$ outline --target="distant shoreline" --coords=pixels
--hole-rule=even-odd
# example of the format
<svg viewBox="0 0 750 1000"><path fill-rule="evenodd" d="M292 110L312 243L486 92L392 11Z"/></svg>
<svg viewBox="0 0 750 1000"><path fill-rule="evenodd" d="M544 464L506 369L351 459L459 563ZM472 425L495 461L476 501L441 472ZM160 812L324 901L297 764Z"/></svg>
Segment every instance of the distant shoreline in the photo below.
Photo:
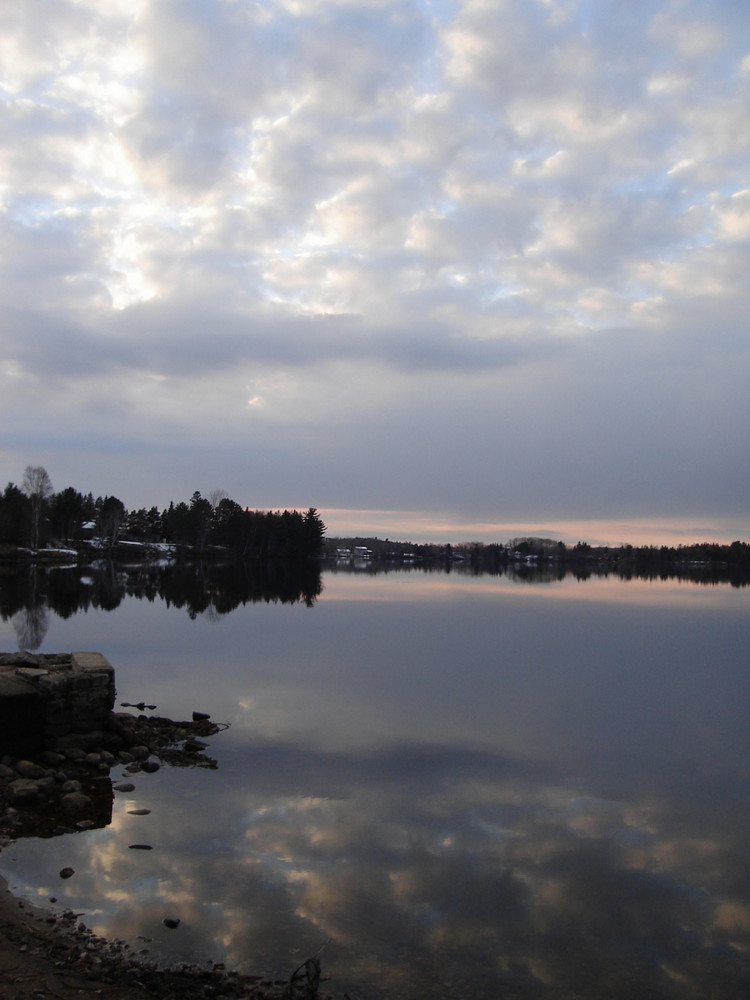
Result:
<svg viewBox="0 0 750 1000"><path fill-rule="evenodd" d="M123 538L113 546L101 546L96 538L51 546L36 551L20 546L0 545L0 564L8 569L28 567L51 569L95 568L107 565L177 569L198 564L232 572L238 568L249 578L259 580L281 576L287 581L296 576L302 579L326 569L378 572L403 569L472 573L503 574L531 581L546 582L572 574L581 579L594 575L617 575L623 578L678 578L706 584L727 583L738 586L750 585L750 543L738 541L727 544L707 543L679 546L594 546L579 541L574 547L553 539L523 538L504 544L479 542L451 544L398 542L374 537L324 538L319 554L299 560L282 554L247 560L236 549L213 545L200 548L170 543L140 542Z"/></svg>

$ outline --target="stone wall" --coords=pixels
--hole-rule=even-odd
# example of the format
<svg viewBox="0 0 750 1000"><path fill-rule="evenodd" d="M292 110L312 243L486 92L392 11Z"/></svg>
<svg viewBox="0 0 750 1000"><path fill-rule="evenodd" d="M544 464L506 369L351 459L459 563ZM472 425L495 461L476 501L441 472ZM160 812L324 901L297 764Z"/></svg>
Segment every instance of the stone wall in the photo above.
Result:
<svg viewBox="0 0 750 1000"><path fill-rule="evenodd" d="M105 720L114 707L115 693L114 667L99 652L75 652L68 655L50 655L22 653L0 655L0 749L16 752L58 746L67 736L95 732L103 728Z"/></svg>

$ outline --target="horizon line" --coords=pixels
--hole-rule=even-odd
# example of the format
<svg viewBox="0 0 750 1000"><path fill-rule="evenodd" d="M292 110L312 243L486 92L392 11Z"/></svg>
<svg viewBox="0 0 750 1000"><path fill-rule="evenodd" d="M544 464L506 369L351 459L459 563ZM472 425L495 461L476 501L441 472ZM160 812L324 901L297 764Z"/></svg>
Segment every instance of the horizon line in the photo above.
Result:
<svg viewBox="0 0 750 1000"><path fill-rule="evenodd" d="M580 541L593 545L615 547L630 545L670 545L709 543L724 544L750 536L750 519L729 517L648 517L536 519L499 521L473 520L454 516L403 510L322 507L316 509L325 522L330 537L373 537L421 544L454 542L492 544L518 537L545 537L573 545Z"/></svg>

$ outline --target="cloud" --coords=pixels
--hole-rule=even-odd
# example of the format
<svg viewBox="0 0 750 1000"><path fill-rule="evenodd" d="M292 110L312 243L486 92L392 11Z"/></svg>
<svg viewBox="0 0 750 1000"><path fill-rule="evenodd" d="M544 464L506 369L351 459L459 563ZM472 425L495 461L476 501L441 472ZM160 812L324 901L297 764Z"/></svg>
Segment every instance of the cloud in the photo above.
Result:
<svg viewBox="0 0 750 1000"><path fill-rule="evenodd" d="M40 28L19 0L2 6L0 250L1 374L12 464L49 460L47 408L30 404L30 391L45 384L56 405L55 440L84 456L85 420L106 397L112 439L151 448L153 435L193 442L197 463L208 462L201 421L221 427L226 448L260 448L254 436L261 428L280 468L303 464L305 476L279 475L268 491L317 491L335 480L356 506L434 504L484 512L499 492L488 472L470 488L466 470L482 465L514 471L504 502L540 507L541 474L529 474L525 457L532 453L558 477L560 502L608 515L616 497L661 515L690 504L724 515L735 509L739 475L727 444L747 414L738 385L748 370L745 342L750 80L742 9L728 3L587 4L565 0L435 3L401 0L256 4L170 0L132 4L52 3ZM309 468L360 467L364 450L377 465L378 498ZM316 457L299 459L298 444L317 432ZM462 486L441 482L444 468L461 469ZM710 482L687 475L688 465L709 470ZM393 481L392 448L402 452Z"/></svg>

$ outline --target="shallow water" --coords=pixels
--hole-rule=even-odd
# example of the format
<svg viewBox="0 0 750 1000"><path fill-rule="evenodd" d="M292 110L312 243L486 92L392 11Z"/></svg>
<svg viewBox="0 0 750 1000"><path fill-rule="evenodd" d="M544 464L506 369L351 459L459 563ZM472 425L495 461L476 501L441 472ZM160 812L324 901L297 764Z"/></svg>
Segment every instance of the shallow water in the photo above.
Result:
<svg viewBox="0 0 750 1000"><path fill-rule="evenodd" d="M220 616L213 608L192 618L180 607L126 596L111 612L90 607L65 619L51 613L41 651L100 649L116 667L118 701L157 703L158 713L181 719L198 709L232 725L210 741L218 770L164 768L134 777L135 792L116 795L109 827L50 839L20 840L0 854L0 871L16 890L43 903L53 895L99 933L125 939L162 961L214 961L282 977L328 941L322 960L330 992L366 998L744 996L749 985L750 881L747 877L750 757L747 628L750 593L727 586L601 579L532 584L496 577L399 572L382 575L325 573L322 594L314 604L252 603ZM0 624L0 648L16 648L11 620ZM68 864L77 874L63 883L57 872ZM177 931L161 924L169 916L180 917ZM132 843L149 843L149 852L128 850Z"/></svg>

